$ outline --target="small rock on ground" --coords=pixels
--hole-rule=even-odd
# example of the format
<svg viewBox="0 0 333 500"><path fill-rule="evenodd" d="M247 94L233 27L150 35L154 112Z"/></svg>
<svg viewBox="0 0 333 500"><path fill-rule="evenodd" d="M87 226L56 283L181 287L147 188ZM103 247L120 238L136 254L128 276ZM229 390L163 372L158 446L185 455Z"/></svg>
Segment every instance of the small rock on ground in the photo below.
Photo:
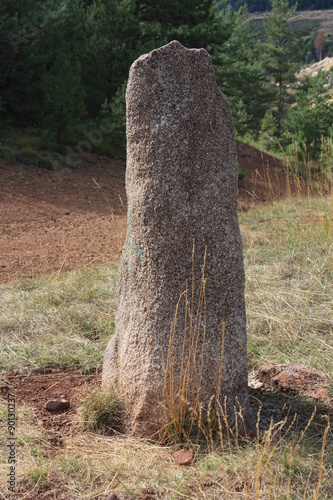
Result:
<svg viewBox="0 0 333 500"><path fill-rule="evenodd" d="M173 458L175 462L176 465L185 466L189 466L192 462L194 458L194 453L192 449L188 450L182 449L173 453Z"/></svg>
<svg viewBox="0 0 333 500"><path fill-rule="evenodd" d="M66 410L70 408L70 402L69 400L61 399L59 400L49 400L46 404L46 406L45 406L48 411L57 411Z"/></svg>

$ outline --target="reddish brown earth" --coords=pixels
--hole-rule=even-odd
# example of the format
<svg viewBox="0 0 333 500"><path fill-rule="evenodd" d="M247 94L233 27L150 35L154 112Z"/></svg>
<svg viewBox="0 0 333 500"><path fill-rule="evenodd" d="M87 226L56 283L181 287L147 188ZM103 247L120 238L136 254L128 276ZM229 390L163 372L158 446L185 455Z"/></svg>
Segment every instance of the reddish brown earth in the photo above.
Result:
<svg viewBox="0 0 333 500"><path fill-rule="evenodd" d="M281 364L279 365L264 365L258 370L257 377L259 381L267 387L281 391L287 392L292 391L305 397L312 399L318 403L325 406L329 412L333 413L333 401L328 389L332 380L324 373L309 366L293 364Z"/></svg>
<svg viewBox="0 0 333 500"><path fill-rule="evenodd" d="M91 265L114 261L119 255L124 241L126 224L125 190L124 185L125 167L122 161L108 159L101 161L94 157L87 157L85 162L76 170L64 169L55 172L44 169L25 169L21 166L0 164L0 284L23 277L31 277L38 273L48 273L73 269L83 265Z"/></svg>
<svg viewBox="0 0 333 500"><path fill-rule="evenodd" d="M75 170L65 168L57 171L6 164L0 160L0 283L16 280L22 277L32 277L36 274L58 272L74 269L83 265L95 265L117 260L121 251L126 231L125 163L117 159L100 158L88 154ZM238 156L240 169L247 175L244 180L239 181L239 209L245 210L257 205L279 199L285 195L286 178L282 172L281 162L273 157L245 144L238 143Z"/></svg>
<svg viewBox="0 0 333 500"><path fill-rule="evenodd" d="M60 440L60 445L62 436L69 435L75 433L79 427L79 423L76 417L78 407L82 402L86 394L96 387L100 385L100 376L95 374L91 375L84 375L78 371L72 370L63 371L56 369L48 369L46 373L30 373L22 375L14 372L9 374L3 374L0 386L0 396L6 400L9 394L15 395L15 405L28 405L32 407L37 417L37 422L40 427L52 432L51 440L55 441ZM51 399L65 399L70 401L70 409L61 411L49 411L45 409L46 403Z"/></svg>
<svg viewBox="0 0 333 500"><path fill-rule="evenodd" d="M281 160L258 149L237 141L237 151L239 170L245 174L245 178L238 181L238 205L240 211L248 210L262 204L275 202L283 198L288 194L290 190L297 191L299 187L294 183L292 183Z"/></svg>

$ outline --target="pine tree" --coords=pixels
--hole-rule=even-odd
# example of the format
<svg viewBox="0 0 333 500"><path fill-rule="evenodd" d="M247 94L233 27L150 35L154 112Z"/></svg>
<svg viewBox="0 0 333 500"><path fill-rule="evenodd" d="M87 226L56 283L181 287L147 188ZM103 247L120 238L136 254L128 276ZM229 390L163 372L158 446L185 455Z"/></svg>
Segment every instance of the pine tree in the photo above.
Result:
<svg viewBox="0 0 333 500"><path fill-rule="evenodd" d="M84 90L82 86L80 72L80 67L78 63L74 63L69 55L61 52L57 57L55 64L50 73L44 73L42 87L45 97L45 125L53 130L58 144L62 143L65 135L70 138L73 127L80 119L84 112Z"/></svg>
<svg viewBox="0 0 333 500"><path fill-rule="evenodd" d="M118 89L127 78L131 63L143 52L139 34L139 22L135 15L135 2L131 0L94 0L84 11L83 31L84 31L83 53L80 59L82 67L82 78L87 91L87 108L90 116L97 116L105 99L112 99Z"/></svg>
<svg viewBox="0 0 333 500"><path fill-rule="evenodd" d="M222 43L213 48L213 60L218 84L229 99L233 112L236 131L240 135L247 133L257 136L260 127L260 123L266 112L273 94L268 76L259 63L260 55L260 46L254 26L250 18L246 6L237 12L230 9L221 10L219 14L222 32L228 34L228 38Z"/></svg>
<svg viewBox="0 0 333 500"><path fill-rule="evenodd" d="M262 60L263 67L267 71L276 90L275 96L272 102L272 108L273 114L276 120L276 135L281 137L283 120L285 117L288 104L292 101L292 95L289 91L289 87L295 80L295 73L303 57L304 47L303 39L304 33L295 32L291 32L289 28L289 22L296 9L296 5L290 8L288 0L271 0L272 11L267 13L264 22L264 27L268 42L264 44L264 52Z"/></svg>
<svg viewBox="0 0 333 500"><path fill-rule="evenodd" d="M329 130L333 125L333 120L332 105L329 85L329 81L333 74L332 70L330 74L319 72L316 77L308 77L297 92L296 105L288 109L288 111L285 134L289 137L289 141L294 139L297 143L298 151L301 158L307 157L314 159L319 158L321 150L321 139L329 135Z"/></svg>
<svg viewBox="0 0 333 500"><path fill-rule="evenodd" d="M189 48L194 47L198 48L207 46L215 35L212 23L212 7L215 2L212 0L158 0L136 0L136 14L140 22L142 40L147 51L151 49L176 39L185 46Z"/></svg>
<svg viewBox="0 0 333 500"><path fill-rule="evenodd" d="M8 0L1 0L0 5L0 90L2 114L2 119L14 124L19 123L24 125L38 110L38 104L40 92L38 81L38 69L39 65L36 57L35 42L38 32L37 7L33 0L23 0L15 2Z"/></svg>

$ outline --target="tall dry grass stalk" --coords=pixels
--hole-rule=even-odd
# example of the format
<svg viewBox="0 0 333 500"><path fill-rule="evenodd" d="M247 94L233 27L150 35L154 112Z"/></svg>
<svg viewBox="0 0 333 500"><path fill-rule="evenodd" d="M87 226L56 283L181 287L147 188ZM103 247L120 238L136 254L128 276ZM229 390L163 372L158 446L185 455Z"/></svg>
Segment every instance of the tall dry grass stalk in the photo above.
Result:
<svg viewBox="0 0 333 500"><path fill-rule="evenodd" d="M288 197L304 198L306 196L328 196L332 195L333 183L333 137L322 137L321 142L321 155L319 160L312 160L307 153L305 142L303 148L304 150L300 158L299 147L296 141L293 141L292 146L287 155L281 146L279 146L284 159L286 171L286 193Z"/></svg>
<svg viewBox="0 0 333 500"><path fill-rule="evenodd" d="M155 384L156 397L163 416L165 436L168 439L192 442L195 437L197 443L203 434L207 436L209 432L207 428L208 418L212 418L212 399L208 406L202 403L202 381L204 365L204 358L206 343L206 305L205 294L206 280L205 276L206 252L204 256L198 293L196 289L196 284L194 268L195 250L195 245L193 241L192 254L192 270L191 289L186 281L185 290L181 293L176 305L174 317L171 323L167 352L162 352L162 360L163 378L162 383L158 384L159 378L156 373L152 358L152 368ZM217 402L220 396L224 353L225 322L223 319L221 331L221 361L215 393L215 398ZM183 321L181 354L178 352L179 344L179 316L182 309L184 316ZM149 327L151 351L152 351L152 342L151 329ZM148 281L148 311L150 311L149 302L149 278Z"/></svg>
<svg viewBox="0 0 333 500"><path fill-rule="evenodd" d="M298 142L294 141L288 151L284 150L283 146L276 140L274 140L275 147L279 152L279 156L283 162L280 169L272 168L268 160L263 164L261 169L257 169L251 175L252 191L247 193L253 197L254 202L258 201L257 189L259 188L264 191L267 204L275 203L282 199L295 198L299 199L312 196L332 196L333 184L333 135L321 138L321 154L318 160L311 159L307 152L305 142L300 155ZM262 154L262 160L264 163L264 158Z"/></svg>

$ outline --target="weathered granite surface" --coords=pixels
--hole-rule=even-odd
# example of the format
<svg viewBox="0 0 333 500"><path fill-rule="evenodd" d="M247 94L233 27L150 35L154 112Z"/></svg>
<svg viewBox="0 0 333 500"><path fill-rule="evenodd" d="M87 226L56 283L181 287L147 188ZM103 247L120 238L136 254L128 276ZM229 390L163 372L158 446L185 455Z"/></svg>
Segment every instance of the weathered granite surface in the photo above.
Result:
<svg viewBox="0 0 333 500"><path fill-rule="evenodd" d="M217 86L210 55L203 49L186 49L176 40L167 45L142 56L133 63L130 72L126 96L127 104L127 161L126 186L128 205L128 230L120 264L119 297L115 330L105 354L103 372L103 386L116 383L123 398L133 433L150 434L159 427L162 416L161 402L172 391L176 399L182 380L189 378L186 398L189 402L199 394L200 400L206 405L214 394L223 402L226 395L229 409L238 401L244 407L247 396L247 352L242 245L237 216L237 188L238 170L232 116L227 100ZM171 328L180 296L187 289L179 303L176 325ZM196 321L198 306L201 302L201 314ZM204 288L202 277L204 260ZM224 340L222 333L225 322Z"/></svg>

